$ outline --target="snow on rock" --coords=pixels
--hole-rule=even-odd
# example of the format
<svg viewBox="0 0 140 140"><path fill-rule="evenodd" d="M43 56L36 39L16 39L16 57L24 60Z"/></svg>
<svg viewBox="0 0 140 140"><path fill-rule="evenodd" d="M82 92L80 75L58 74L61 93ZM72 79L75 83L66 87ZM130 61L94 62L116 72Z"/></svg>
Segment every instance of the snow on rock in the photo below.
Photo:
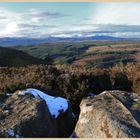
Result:
<svg viewBox="0 0 140 140"><path fill-rule="evenodd" d="M10 129L7 130L7 134L12 137L16 136L14 137L19 138L20 138L19 134L15 134L14 130L10 128Z"/></svg>
<svg viewBox="0 0 140 140"><path fill-rule="evenodd" d="M5 93L6 96L11 96L13 94L11 93Z"/></svg>
<svg viewBox="0 0 140 140"><path fill-rule="evenodd" d="M93 93L89 93L88 96L96 97L95 96L97 95Z"/></svg>
<svg viewBox="0 0 140 140"><path fill-rule="evenodd" d="M9 110L4 110L4 113L9 113Z"/></svg>
<svg viewBox="0 0 140 140"><path fill-rule="evenodd" d="M15 135L14 130L10 128L10 129L7 130L8 135L13 137Z"/></svg>
<svg viewBox="0 0 140 140"><path fill-rule="evenodd" d="M18 95L32 94L33 96L38 97L44 100L45 100L46 103L52 116L55 116L53 117L57 118L61 112L65 112L68 108L68 101L66 99L59 97L54 97L47 94L43 92L36 89L30 88L27 89L23 91L19 91Z"/></svg>
<svg viewBox="0 0 140 140"><path fill-rule="evenodd" d="M15 136L16 138L20 138L20 137L17 133Z"/></svg>

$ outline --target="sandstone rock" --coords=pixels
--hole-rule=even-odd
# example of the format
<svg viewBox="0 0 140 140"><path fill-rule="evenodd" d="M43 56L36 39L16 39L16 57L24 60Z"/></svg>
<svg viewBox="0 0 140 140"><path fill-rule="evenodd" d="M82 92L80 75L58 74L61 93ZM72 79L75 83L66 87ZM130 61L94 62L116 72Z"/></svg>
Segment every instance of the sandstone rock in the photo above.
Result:
<svg viewBox="0 0 140 140"><path fill-rule="evenodd" d="M21 95L19 92L16 92L5 101L0 109L0 137L28 137L32 138L35 137L69 137L69 136L72 132L74 128L74 118L72 114L71 108L69 104L67 109L64 113L61 109L59 115L57 118L53 116L52 115L45 101L40 98L37 98L30 94Z"/></svg>
<svg viewBox="0 0 140 140"><path fill-rule="evenodd" d="M73 137L89 138L125 138L136 137L140 137L140 95L139 95L135 93L130 93L122 91L106 91L94 97L88 97L82 100L81 105L80 103L81 112L74 133L73 132Z"/></svg>

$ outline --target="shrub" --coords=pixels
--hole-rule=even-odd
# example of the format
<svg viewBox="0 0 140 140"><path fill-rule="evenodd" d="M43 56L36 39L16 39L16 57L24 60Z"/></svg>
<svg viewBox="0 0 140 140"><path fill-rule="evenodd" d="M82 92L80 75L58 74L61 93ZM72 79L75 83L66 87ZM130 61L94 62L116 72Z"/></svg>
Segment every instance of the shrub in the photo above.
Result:
<svg viewBox="0 0 140 140"><path fill-rule="evenodd" d="M0 68L0 91L1 95L6 92L15 92L16 90L28 88L30 87L39 89L51 95L58 96L67 97L65 98L69 99L73 107L74 108L78 107L81 100L85 95L86 97L88 93L91 92L98 94L105 90L110 90L114 89L121 90L132 91L138 93L140 93L140 65L132 63L125 66L123 66L123 64L116 65L116 66L108 69L92 68L81 67L70 65L56 65L52 66L46 65L35 65L24 67L15 68L13 67L9 68L5 67L6 68Z"/></svg>

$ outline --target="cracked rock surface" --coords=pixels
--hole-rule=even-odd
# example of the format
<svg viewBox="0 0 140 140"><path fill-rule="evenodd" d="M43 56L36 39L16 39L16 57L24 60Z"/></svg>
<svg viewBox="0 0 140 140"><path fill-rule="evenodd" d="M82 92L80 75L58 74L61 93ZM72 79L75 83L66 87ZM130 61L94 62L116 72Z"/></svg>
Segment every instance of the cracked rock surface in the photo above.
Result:
<svg viewBox="0 0 140 140"><path fill-rule="evenodd" d="M19 92L15 92L10 96L8 96L6 100L1 104L0 111L0 137L9 137L24 138L49 137L69 137L73 130L75 125L74 123L75 123L72 113L70 105L68 107L67 111L60 113L59 117L58 118L54 118L49 111L48 107L45 102L45 101L39 98L35 98L34 96L29 94L22 96L17 93Z"/></svg>
<svg viewBox="0 0 140 140"><path fill-rule="evenodd" d="M135 93L131 93L122 91L115 90L113 91L105 91L95 97L87 97L83 99L80 105L81 112L80 113L79 119L76 126L75 130L73 134L73 137L89 138L125 138L136 137L140 137L140 95Z"/></svg>

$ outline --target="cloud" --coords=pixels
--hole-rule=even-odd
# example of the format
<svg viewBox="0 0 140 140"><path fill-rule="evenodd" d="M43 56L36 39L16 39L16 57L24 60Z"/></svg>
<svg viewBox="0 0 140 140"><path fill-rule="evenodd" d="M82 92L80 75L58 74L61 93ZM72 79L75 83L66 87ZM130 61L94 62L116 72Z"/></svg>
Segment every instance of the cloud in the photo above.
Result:
<svg viewBox="0 0 140 140"><path fill-rule="evenodd" d="M41 36L43 34L49 34L49 32L53 29L58 27L59 26L52 24L54 23L46 21L49 19L49 21L51 20L48 18L56 18L66 16L66 15L61 14L57 12L51 12L39 10L31 10L24 12L15 12L7 10L0 8L0 18L1 22L0 29L0 37L5 37L10 36L8 37L17 36L35 37Z"/></svg>
<svg viewBox="0 0 140 140"><path fill-rule="evenodd" d="M42 18L38 17L35 17L31 19L33 21L31 22L39 23L40 22Z"/></svg>
<svg viewBox="0 0 140 140"><path fill-rule="evenodd" d="M139 35L140 33L140 25L123 25L107 24L99 24L83 23L78 23L80 24L76 24L72 25L76 28L73 28L72 29L69 33L72 34L74 32L75 35L77 31L78 35L79 33L86 36L97 35L105 35L114 36L118 36L122 37L120 36L126 37L130 36L133 37L132 35L134 34L135 37L140 37ZM79 29L80 27L80 30L76 30L76 29ZM65 33L67 34L67 30ZM74 29L75 29L74 31L73 29ZM79 31L81 32L78 32Z"/></svg>
<svg viewBox="0 0 140 140"><path fill-rule="evenodd" d="M28 13L24 13L24 17L26 15L27 17L28 15L30 19L31 17L31 21L37 23L39 23L41 21L53 19L61 18L66 17L71 15L69 15L60 13L60 12L49 11L38 9L31 9Z"/></svg>
<svg viewBox="0 0 140 140"><path fill-rule="evenodd" d="M16 22L10 22L12 23L8 23L4 29L0 31L0 36L14 36L19 30L18 26Z"/></svg>
<svg viewBox="0 0 140 140"><path fill-rule="evenodd" d="M53 25L41 24L42 25L38 24L18 24L19 29L20 33L20 36L27 37L40 37L47 36L47 33L49 35L51 30L55 29L54 30L58 27L57 25Z"/></svg>
<svg viewBox="0 0 140 140"><path fill-rule="evenodd" d="M121 25L119 24L126 25L140 25L140 4L138 3L117 3L113 2L115 3L104 3L98 4L98 6L96 8L95 13L91 16L92 20L91 22L95 24L108 24Z"/></svg>
<svg viewBox="0 0 140 140"><path fill-rule="evenodd" d="M129 38L127 37L134 38L140 38L140 25L114 25L108 24L110 25L92 24L79 24L80 27L78 28L77 29L78 25L78 24L76 25L75 23L75 28L69 27L71 28L67 28L67 30L62 29L56 30L53 32L51 32L52 37L53 36L57 36L59 37L63 36L68 37L77 36L81 37L96 36L111 36L118 37Z"/></svg>
<svg viewBox="0 0 140 140"><path fill-rule="evenodd" d="M39 9L32 9L31 11L30 9L30 14L31 16L42 17L56 18L58 18L68 16L70 15L59 13L60 12L56 12L50 11L52 12L48 11L47 11Z"/></svg>
<svg viewBox="0 0 140 140"><path fill-rule="evenodd" d="M31 24L26 24L22 23L24 24L19 24L18 23L19 27L26 29L34 29L47 28L56 28L58 26L54 25L48 25L44 24L46 25L42 24L44 25Z"/></svg>
<svg viewBox="0 0 140 140"><path fill-rule="evenodd" d="M0 20L4 20L7 19L5 16L0 16Z"/></svg>
<svg viewBox="0 0 140 140"><path fill-rule="evenodd" d="M140 32L140 25L115 25L110 24L106 25L98 25L100 28L100 30L105 31L109 31L118 32L116 31L123 32Z"/></svg>
<svg viewBox="0 0 140 140"><path fill-rule="evenodd" d="M0 28L0 37L10 36L10 37L14 36L35 37L58 36L58 37L62 36L69 37L74 36L78 36L82 37L85 36L104 35L120 37L140 37L140 4L126 3L98 3L96 8L93 10L93 14L90 14L93 16L87 15L87 17L82 17L81 22L77 22L75 17L74 14L61 13L60 11L51 11L40 9L28 9L28 10L23 12L23 11L16 12L7 10L0 8L0 19L1 23ZM78 13L80 18L80 11L77 11L77 12ZM69 20L67 21L68 18Z"/></svg>

